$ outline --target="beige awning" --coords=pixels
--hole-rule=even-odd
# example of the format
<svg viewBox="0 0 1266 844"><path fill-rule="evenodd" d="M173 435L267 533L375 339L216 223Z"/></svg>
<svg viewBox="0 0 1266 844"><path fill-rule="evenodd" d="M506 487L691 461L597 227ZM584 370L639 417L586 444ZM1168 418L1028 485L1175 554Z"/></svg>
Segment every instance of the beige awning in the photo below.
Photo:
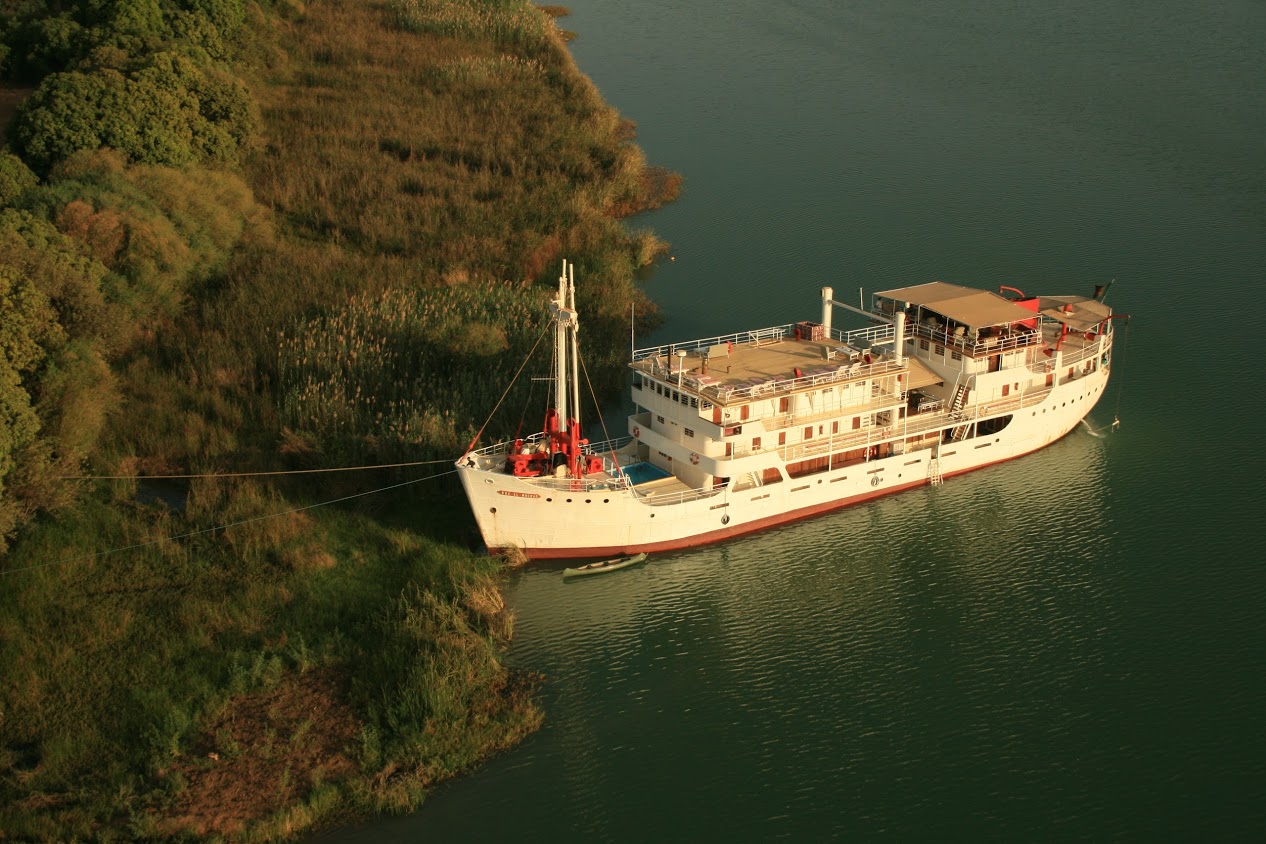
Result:
<svg viewBox="0 0 1266 844"><path fill-rule="evenodd" d="M1002 325L1035 318L1034 312L1018 305L998 294L941 282L932 282L910 287L880 292L875 295L889 299L922 307L955 322L974 328Z"/></svg>
<svg viewBox="0 0 1266 844"><path fill-rule="evenodd" d="M909 369L908 383L904 385L905 389L917 389L927 386L942 383L944 379L939 376L919 359L910 355L906 355L905 362Z"/></svg>
<svg viewBox="0 0 1266 844"><path fill-rule="evenodd" d="M1111 316L1112 312L1110 307L1094 299L1076 296L1043 296L1038 303L1043 316L1064 323L1074 330L1084 331L1096 325Z"/></svg>

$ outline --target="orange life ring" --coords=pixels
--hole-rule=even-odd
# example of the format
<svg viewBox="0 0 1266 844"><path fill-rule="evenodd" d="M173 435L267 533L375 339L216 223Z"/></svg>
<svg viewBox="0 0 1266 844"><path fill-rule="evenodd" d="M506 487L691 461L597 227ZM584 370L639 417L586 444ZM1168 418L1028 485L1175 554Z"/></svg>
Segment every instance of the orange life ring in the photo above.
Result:
<svg viewBox="0 0 1266 844"><path fill-rule="evenodd" d="M699 465L700 458L699 454L692 452L690 459L691 463L695 465Z"/></svg>
<svg viewBox="0 0 1266 844"><path fill-rule="evenodd" d="M640 438L640 426L635 425L632 430L632 434L634 438Z"/></svg>

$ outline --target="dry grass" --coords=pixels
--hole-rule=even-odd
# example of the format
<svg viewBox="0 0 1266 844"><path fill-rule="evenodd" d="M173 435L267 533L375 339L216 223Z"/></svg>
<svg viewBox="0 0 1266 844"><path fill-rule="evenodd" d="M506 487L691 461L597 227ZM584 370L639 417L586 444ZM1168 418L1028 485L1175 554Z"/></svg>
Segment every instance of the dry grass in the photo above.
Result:
<svg viewBox="0 0 1266 844"><path fill-rule="evenodd" d="M163 778L177 778L185 783L178 798L157 827L165 837L179 834L235 836L274 815L278 805L303 802L325 782L341 779L357 769L352 757L361 725L346 701L338 676L327 669L294 676L275 688L232 699L195 740L189 754L159 774Z"/></svg>
<svg viewBox="0 0 1266 844"><path fill-rule="evenodd" d="M459 447L487 410L490 386L470 373L492 374L536 335L541 293L564 255L577 263L589 374L602 390L620 383L630 304L651 313L634 282L633 269L663 248L649 232L632 237L615 218L671 196L678 179L647 168L630 130L575 67L552 20L539 10L508 6L505 19L471 14L493 4L324 0L257 22L252 90L261 102L266 138L246 171L259 211L239 183L222 175L132 169L123 174L152 184L171 220L206 220L196 231L176 223L148 245L157 257L182 236L198 283L183 288L158 275L150 295L186 303L179 316L138 326L128 355L114 369L129 412L110 416L109 440L93 459L124 473L332 465L355 453L415 459ZM498 652L514 627L494 580L504 561L469 554L462 529L469 516L448 488L423 509L407 492L363 502L361 512L330 508L223 529L216 528L407 478L378 476L261 483L195 482L182 511L135 503L135 482L121 481L63 517L33 526L8 566L76 559L14 577L0 597L0 739L0 833L21 840L176 834L281 837L342 809L413 809L431 784L513 744L541 724L532 678L506 671ZM88 202L65 212L63 224L107 260L127 254L115 235L125 216ZM230 216L200 213L199 198L216 192ZM227 264L212 248L241 237ZM92 551L133 545L128 553L91 558Z"/></svg>

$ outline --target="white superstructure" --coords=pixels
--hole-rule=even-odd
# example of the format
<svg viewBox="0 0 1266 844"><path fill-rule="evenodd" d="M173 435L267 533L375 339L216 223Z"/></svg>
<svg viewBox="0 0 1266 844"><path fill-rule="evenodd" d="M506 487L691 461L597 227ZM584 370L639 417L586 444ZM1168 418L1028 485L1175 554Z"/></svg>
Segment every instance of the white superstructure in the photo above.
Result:
<svg viewBox="0 0 1266 844"><path fill-rule="evenodd" d="M936 282L873 294L869 327L843 333L831 325L836 303L831 288L823 288L821 321L775 326L635 351L632 357L634 414L628 418L628 438L593 444L580 437L574 285L566 266L554 304L556 332L555 405L547 412L545 430L530 437L471 451L456 466L487 548L516 546L532 558L573 558L655 551L713 542L946 478L1037 450L1070 432L1103 395L1111 368L1114 316L1101 297L1027 297L1010 287L1013 297Z"/></svg>

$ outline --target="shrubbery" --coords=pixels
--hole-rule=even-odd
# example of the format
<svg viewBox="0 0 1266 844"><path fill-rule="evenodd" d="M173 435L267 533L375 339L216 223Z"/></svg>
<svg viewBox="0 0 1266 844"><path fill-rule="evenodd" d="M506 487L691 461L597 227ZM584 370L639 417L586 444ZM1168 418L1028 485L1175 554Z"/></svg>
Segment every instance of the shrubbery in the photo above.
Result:
<svg viewBox="0 0 1266 844"><path fill-rule="evenodd" d="M201 733L256 692L284 685L314 667L340 680L327 691L355 710L362 744L348 785L331 776L293 820L306 824L339 799L368 808L416 806L427 784L511 743L540 722L529 694L495 660L511 625L494 596L495 561L468 552L466 504L439 480L421 508L426 470L263 482L205 478L171 490L137 475L455 458L545 326L547 297L561 257L576 261L589 374L602 391L619 382L630 303L648 314L632 275L660 246L649 233L632 239L613 218L660 199L627 127L575 68L547 18L521 0L432 0L370 4L354 0L259 5L238 0L0 0L0 74L35 89L6 131L13 152L0 153L0 593L0 837L56 839L234 833L158 822L216 786L205 747L240 753L238 738ZM512 433L520 418L535 428L544 397L524 378L488 434ZM296 790L275 781L255 797L269 813L326 774L295 769ZM391 487L360 514L351 502L298 513L305 504L349 497ZM124 476L108 483L70 484L63 477L92 473Z"/></svg>

